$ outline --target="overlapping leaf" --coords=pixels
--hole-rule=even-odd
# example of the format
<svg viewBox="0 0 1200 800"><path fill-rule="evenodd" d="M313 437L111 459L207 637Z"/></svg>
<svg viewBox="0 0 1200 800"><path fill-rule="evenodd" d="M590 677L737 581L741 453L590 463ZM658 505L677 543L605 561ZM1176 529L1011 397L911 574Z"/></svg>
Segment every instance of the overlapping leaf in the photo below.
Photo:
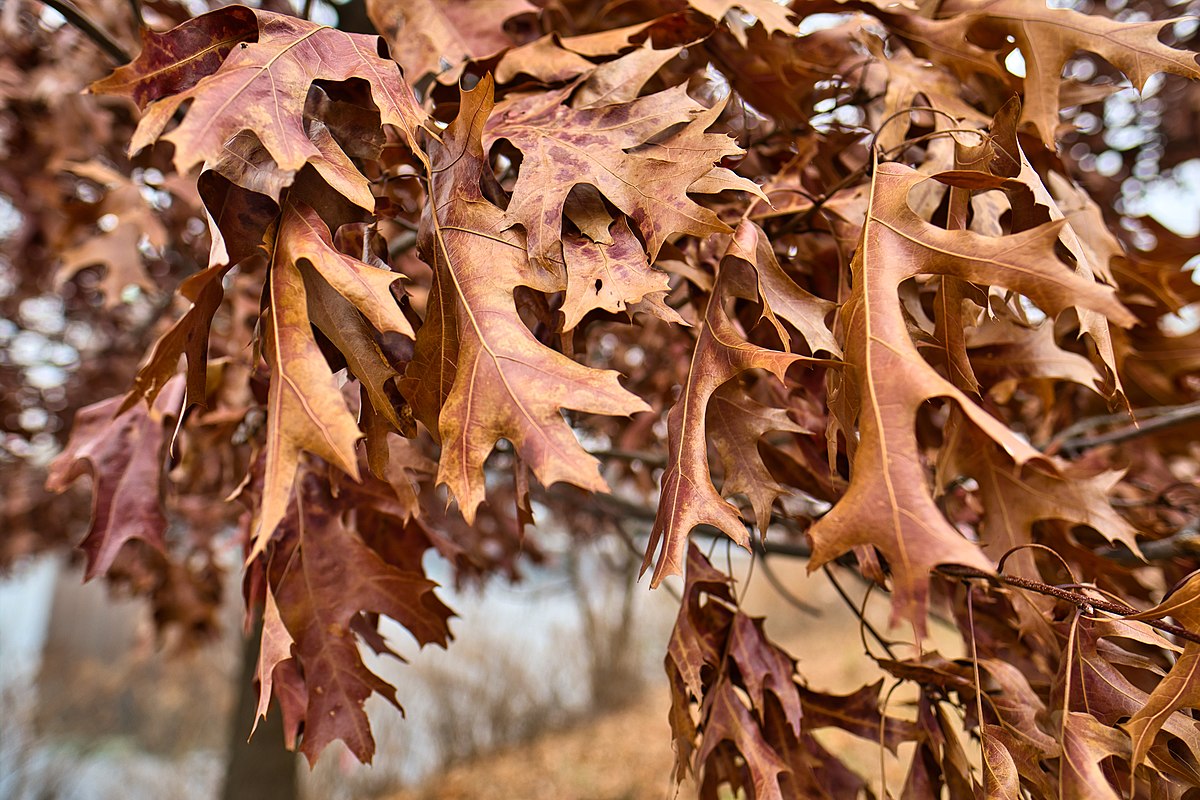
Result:
<svg viewBox="0 0 1200 800"><path fill-rule="evenodd" d="M647 408L640 399L621 388L616 373L587 368L538 343L518 316L512 293L518 284L553 291L558 285L530 268L523 235L506 227L504 212L481 195L480 181L487 166L480 137L493 107L491 80L485 80L463 97L459 116L433 151L431 201L421 223L420 244L422 255L434 269L434 284L408 376L409 394L418 418L439 435L442 447L438 481L448 485L469 521L485 496L483 463L499 439L507 438L543 485L566 481L594 491L606 489L595 459L585 454L559 410L565 408L608 415L628 415Z"/></svg>
<svg viewBox="0 0 1200 800"><path fill-rule="evenodd" d="M298 170L308 161L321 157L321 149L311 141L304 125L304 109L311 85L317 80L344 81L354 77L366 80L383 123L396 126L411 142L424 117L395 63L377 56L375 36L348 33L289 16L254 10L258 30L255 42L240 40L216 70L195 80L195 75L210 70L215 60L208 57L202 37L180 37L146 50L143 58L131 64L118 85L99 85L96 90L135 93L144 98L159 97L147 109L134 135L131 149L137 151L161 137L175 145L174 167L186 174L195 164L220 158L227 142L243 131L252 131L280 170ZM215 12L204 17L214 29L224 29L231 15ZM164 136L163 131L183 104L191 100L180 123ZM176 59L172 65L165 64L164 52ZM161 76L166 84L146 88Z"/></svg>
<svg viewBox="0 0 1200 800"><path fill-rule="evenodd" d="M504 23L511 18L537 12L537 7L524 0L371 0L367 4L367 11L374 26L387 40L393 57L403 66L407 78L415 83L431 73L450 83L458 77L464 61L490 56L513 45L515 41L505 33Z"/></svg>
<svg viewBox="0 0 1200 800"><path fill-rule="evenodd" d="M85 578L90 579L107 572L127 542L138 540L159 551L164 550L167 521L162 504L162 481L166 415L178 415L183 386L176 384L176 390L161 394L153 409L140 404L118 415L122 398L112 398L80 410L68 447L52 462L47 479L47 489L62 492L81 475L89 474L94 482L91 526L80 546L87 558Z"/></svg>
<svg viewBox="0 0 1200 800"><path fill-rule="evenodd" d="M1111 289L1076 275L1058 261L1053 249L1062 223L1049 223L1009 237L989 238L962 231L948 232L920 219L907 204L910 190L925 178L917 172L896 164L881 164L875 172L867 220L853 266L853 293L841 312L848 364L844 376L842 425L857 420L858 432L847 495L810 530L815 550L810 570L859 545L875 546L887 559L894 577L893 614L922 628L929 570L941 563L960 563L987 570L992 566L979 550L948 523L932 499L914 432L918 409L930 398L946 397L954 401L970 421L1020 465L1040 457L1035 451L922 361L911 338L897 293L901 282L920 273L947 275L1018 291L1052 314L1077 304L1103 311L1120 322L1129 323L1133 317L1117 302Z"/></svg>
<svg viewBox="0 0 1200 800"><path fill-rule="evenodd" d="M1099 16L1083 14L1071 9L1047 7L1041 0L954 0L940 7L939 14L948 17L962 15L976 29L982 29L992 36L1013 37L1026 61L1025 98L1022 119L1031 123L1047 146L1053 148L1058 125L1063 65L1080 50L1096 53L1123 72L1140 91L1154 72L1169 72L1191 78L1200 78L1200 71L1195 54L1175 49L1159 42L1158 34L1171 21L1118 21Z"/></svg>
<svg viewBox="0 0 1200 800"><path fill-rule="evenodd" d="M363 763L371 761L375 746L363 704L376 691L396 705L395 689L364 666L355 640L356 621L362 612L383 614L402 624L421 645L432 643L447 645L449 634L446 623L451 613L432 592L437 585L418 573L404 571L386 562L355 533L347 529L328 501L328 488L310 474L300 482L290 514L282 527L284 546L272 555L269 572L280 620L293 641L290 649L301 671L308 702L302 712L303 730L301 749L312 764L327 745L340 738ZM278 640L262 669L274 672L284 651L284 632L274 626L263 629Z"/></svg>
<svg viewBox="0 0 1200 800"><path fill-rule="evenodd" d="M707 109L687 96L684 85L639 98L635 95L656 67L652 61L644 68L640 67L611 89L592 96L588 91L605 73L594 73L572 105L565 104L574 87L508 102L489 120L485 135L486 146L504 138L524 154L521 168L505 218L509 224L521 224L526 234L532 261L546 270L555 259L561 232L564 206L572 189L580 183L595 186L605 198L635 222L646 243L646 250L652 262L669 235L681 232L700 236L730 231L714 212L690 199L686 193L701 179L726 178L724 185L702 187L697 191L719 191L726 188L751 189L754 184L734 179L726 170L714 174L714 166L723 158L741 153L735 142L724 134L706 133L721 109ZM683 129L658 142L654 137L681 123ZM640 55L636 52L607 66L622 65Z"/></svg>
<svg viewBox="0 0 1200 800"><path fill-rule="evenodd" d="M253 535L252 557L262 552L285 514L303 451L316 454L356 479L359 475L355 443L362 436L323 354L313 337L308 309L308 295L298 261L312 256L303 233L313 230L305 225L300 214L294 208L283 216L273 238L268 293L269 302L264 327L263 353L271 373L267 412L266 455L263 494Z"/></svg>

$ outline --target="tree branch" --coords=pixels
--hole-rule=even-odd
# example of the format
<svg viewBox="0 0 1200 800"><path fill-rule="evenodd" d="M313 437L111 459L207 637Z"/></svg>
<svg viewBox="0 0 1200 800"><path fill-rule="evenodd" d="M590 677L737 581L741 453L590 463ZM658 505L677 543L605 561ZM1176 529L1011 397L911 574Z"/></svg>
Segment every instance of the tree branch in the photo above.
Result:
<svg viewBox="0 0 1200 800"><path fill-rule="evenodd" d="M964 565L947 564L940 566L934 571L945 576L972 579L978 579L1023 589L1059 599L1072 604L1087 614L1097 609L1120 617L1141 613L1136 609L1125 604L1088 596L1078 592L1050 585L1039 581L1013 576L991 573ZM1180 626L1158 620L1142 620L1152 627L1180 638L1200 645L1200 635L1192 632Z"/></svg>
<svg viewBox="0 0 1200 800"><path fill-rule="evenodd" d="M107 32L89 18L69 0L41 0L44 4L60 14L74 27L90 39L102 50L119 64L123 64L132 60L132 55Z"/></svg>
<svg viewBox="0 0 1200 800"><path fill-rule="evenodd" d="M1170 428L1200 420L1200 400L1189 404L1145 409L1145 417L1130 424L1102 434L1082 435L1087 431L1129 418L1126 414L1105 415L1079 421L1065 430L1047 444L1043 451L1073 454L1105 444L1114 444L1157 433Z"/></svg>

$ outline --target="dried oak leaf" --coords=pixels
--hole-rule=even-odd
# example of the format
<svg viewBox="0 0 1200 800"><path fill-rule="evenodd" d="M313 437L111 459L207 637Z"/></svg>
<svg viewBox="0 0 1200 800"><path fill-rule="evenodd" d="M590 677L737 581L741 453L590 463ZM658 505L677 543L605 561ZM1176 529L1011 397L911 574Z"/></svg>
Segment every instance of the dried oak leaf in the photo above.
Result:
<svg viewBox="0 0 1200 800"><path fill-rule="evenodd" d="M262 234L278 215L277 205L262 194L243 190L212 171L203 173L198 183L203 200L211 238L209 266L185 279L179 286L179 295L193 303L154 344L137 374L122 407L127 408L142 398L152 405L159 391L178 371L180 357L187 359L185 404L206 406L208 349L212 321L224 298L223 281L231 266L258 252Z"/></svg>
<svg viewBox="0 0 1200 800"><path fill-rule="evenodd" d="M800 31L792 19L797 16L791 9L772 0L689 0L688 5L717 22L722 21L727 13L736 8L748 14L769 33L779 32L793 37ZM734 27L735 33L741 31L740 27Z"/></svg>
<svg viewBox="0 0 1200 800"><path fill-rule="evenodd" d="M318 259L325 244L304 217L304 212L293 207L286 209L269 243L271 261L268 282L268 306L263 327L263 353L271 374L267 411L266 450L262 499L253 533L250 559L262 552L287 510L302 452L306 451L321 457L358 481L359 473L355 445L361 433L326 360L314 338L308 307L308 294L298 261ZM363 271L373 269L362 264Z"/></svg>
<svg viewBox="0 0 1200 800"><path fill-rule="evenodd" d="M687 380L677 401L668 415L668 445L667 464L662 476L659 503L642 567L643 572L656 560L651 586L658 586L666 576L681 574L689 534L696 525L706 524L716 527L740 545L749 549L750 541L747 530L736 507L724 500L713 484L707 450L707 421L711 396L721 385L749 369L764 369L782 381L788 368L803 357L767 349L747 342L730 321L722 306L727 297L724 266L709 299L705 316L694 346ZM742 446L757 447L756 442L742 442Z"/></svg>
<svg viewBox="0 0 1200 800"><path fill-rule="evenodd" d="M401 64L408 79L415 83L431 73L444 83L453 83L460 76L465 62L494 55L514 45L514 41L505 30L505 24L509 19L525 14L536 14L540 9L526 0L369 0L366 11L376 29L385 37L393 57Z"/></svg>
<svg viewBox="0 0 1200 800"><path fill-rule="evenodd" d="M1103 724L1090 714L1078 712L1067 712L1064 716L1062 726L1062 756L1060 760L1058 796L1064 800L1120 800L1121 796L1105 772L1102 763L1109 756L1129 757L1129 743L1119 730Z"/></svg>
<svg viewBox="0 0 1200 800"><path fill-rule="evenodd" d="M571 106L564 104L576 86L507 100L489 120L483 142L488 149L496 140L507 140L524 155L505 217L506 226L521 225L525 230L532 262L549 271L559 257L564 206L574 186L585 183L596 187L604 197L636 223L643 237L651 263L668 236L676 232L702 236L730 231L713 211L690 200L688 191L712 192L732 188L755 190L755 185L715 165L723 158L743 152L729 136L704 132L715 122L723 103L709 110L689 97L683 84L642 98L635 95L656 68L657 61L646 64L640 67L615 86L593 96L588 88L607 73L599 69L584 83ZM641 50L603 66L616 69L639 57ZM681 123L685 126L660 142L654 137ZM693 189L698 181L723 181Z"/></svg>
<svg viewBox="0 0 1200 800"><path fill-rule="evenodd" d="M80 476L90 473L93 483L93 504L91 526L80 547L86 556L85 581L108 572L126 542L136 539L164 553L167 522L162 505L162 481L166 416L179 414L183 386L178 382L160 394L153 408L141 404L120 414L121 397L111 398L80 410L66 448L50 465L46 485L50 491L63 492Z"/></svg>
<svg viewBox="0 0 1200 800"><path fill-rule="evenodd" d="M606 230L610 242L595 241L582 236L565 236L562 243L567 284L561 310L564 316L563 330L574 329L587 313L598 309L611 312L632 311L644 300L643 308L668 321L683 323L682 317L662 301L669 289L668 274L651 267L643 248L630 229L626 219L622 218Z"/></svg>
<svg viewBox="0 0 1200 800"><path fill-rule="evenodd" d="M130 97L142 110L158 99L185 91L218 69L236 45L258 39L258 28L254 10L232 4L186 21L170 31L158 33L145 26L141 28L142 50L130 64L119 67L106 77L90 85L90 93Z"/></svg>
<svg viewBox="0 0 1200 800"><path fill-rule="evenodd" d="M696 761L702 764L710 759L720 742L729 741L740 754L750 775L756 800L785 800L780 785L780 776L791 769L771 744L767 742L759 725L728 676L723 674L706 698L706 711L702 740L696 754Z"/></svg>
<svg viewBox="0 0 1200 800"><path fill-rule="evenodd" d="M596 460L583 451L561 413L561 408L618 416L646 410L649 406L619 385L616 372L590 369L539 343L519 317L512 290L521 284L542 291L557 291L562 287L555 277L531 268L522 235L506 226L504 212L482 196L480 180L491 173L480 138L493 106L493 83L489 75L471 92L463 93L459 116L432 148L431 201L426 205L418 237L421 256L433 268L433 285L404 388L418 419L439 436L442 447L438 480L449 487L469 522L485 495L483 463L499 439L507 438L543 486L563 480L593 491L607 490Z"/></svg>
<svg viewBox="0 0 1200 800"><path fill-rule="evenodd" d="M445 647L450 637L447 622L452 613L432 594L437 585L420 573L401 570L389 564L344 525L327 485L310 472L300 481L288 514L281 526L281 547L272 553L268 573L281 620L294 641L292 652L302 674L307 698L300 749L312 764L327 745L340 738L363 763L371 761L375 746L363 704L374 691L398 706L394 688L365 667L356 644L356 620L362 612L387 615L406 628L421 646L432 643Z"/></svg>
<svg viewBox="0 0 1200 800"><path fill-rule="evenodd" d="M1061 84L1064 64L1080 50L1099 55L1130 78L1139 91L1155 72L1168 72L1190 78L1200 78L1196 54L1172 48L1158 41L1158 33L1175 20L1132 22L1081 13L1070 9L1048 7L1042 0L950 0L938 9L941 17L962 17L974 35L985 35L994 39L997 47L1003 47L1007 37L1013 37L1027 64L1022 120L1032 124L1047 147L1053 149L1059 120Z"/></svg>
<svg viewBox="0 0 1200 800"><path fill-rule="evenodd" d="M758 440L768 432L811 433L790 419L786 410L765 405L756 401L735 381L730 381L719 388L710 399L708 413L708 435L720 459L724 474L720 495L727 498L740 493L750 500L759 531L765 532L769 524L775 499L787 492L787 488L778 482L764 463L758 449Z"/></svg>
<svg viewBox="0 0 1200 800"><path fill-rule="evenodd" d="M382 122L397 127L415 149L415 133L425 118L395 62L377 56L377 36L348 33L290 16L254 9L258 27L257 41L240 41L216 70L190 85L182 81L150 105L140 121L130 144L133 153L161 138L175 145L174 165L180 174L186 174L195 164L220 159L227 143L242 131L252 131L280 170L299 170L305 163L322 157L321 149L309 138L304 119L305 104L314 80L345 81L355 77L366 81ZM170 69L149 58L146 63L132 62L137 75L148 75L154 70ZM192 101L178 126L164 135L163 131L183 104ZM195 58L194 52L175 53L177 62ZM133 74L124 80L137 80Z"/></svg>
<svg viewBox="0 0 1200 800"><path fill-rule="evenodd" d="M1169 672L1158 684L1147 699L1123 726L1131 737L1133 748L1132 763L1136 766L1141 764L1149 751L1157 734L1172 718L1178 710L1200 707L1200 645L1187 640L1183 651ZM1184 584L1156 606L1140 614L1130 615L1127 619L1159 619L1169 615L1190 631L1200 634L1200 575L1193 574ZM1186 724L1194 726L1194 722L1188 718Z"/></svg>
<svg viewBox="0 0 1200 800"><path fill-rule="evenodd" d="M260 720L264 719L267 715L277 668L284 662L292 660L294 640L282 620L273 592L268 587L264 606L259 654L256 665L255 680L259 689L259 699L251 732L252 736Z"/></svg>
<svg viewBox="0 0 1200 800"><path fill-rule="evenodd" d="M846 495L809 531L814 545L810 571L859 545L875 546L886 558L894 575L893 620L907 619L923 632L929 570L941 563L959 563L990 570L991 562L947 521L935 503L923 467L914 428L918 410L929 399L943 397L953 400L975 426L1002 448L1018 465L1043 458L1033 448L948 382L921 358L910 336L898 290L902 281L920 274L949 275L984 285L998 285L1022 293L1051 315L1078 305L1105 312L1120 323L1131 324L1134 317L1116 300L1112 289L1073 273L1053 252L1063 222L1051 222L1018 234L997 238L939 228L918 217L908 205L909 191L926 177L900 164L880 164L872 176L870 203L861 241L852 264L852 293L839 315L845 335L846 360L835 408L841 427L858 423L858 442L852 445L851 483Z"/></svg>

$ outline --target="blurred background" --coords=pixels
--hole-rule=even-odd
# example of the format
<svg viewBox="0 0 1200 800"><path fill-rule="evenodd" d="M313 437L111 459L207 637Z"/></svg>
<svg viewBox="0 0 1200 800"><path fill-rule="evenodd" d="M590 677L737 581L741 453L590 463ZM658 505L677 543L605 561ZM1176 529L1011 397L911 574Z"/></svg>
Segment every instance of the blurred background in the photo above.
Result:
<svg viewBox="0 0 1200 800"><path fill-rule="evenodd" d="M46 471L80 406L124 392L171 301L173 287L207 257L207 244L190 189L153 162L122 162L134 118L127 105L79 93L112 66L62 16L33 0L0 1L0 500L0 800L214 800L218 798L543 798L621 800L670 797L672 757L661 659L678 606L677 586L654 592L634 582L640 558L619 534L592 537L584 545L548 524L507 556L512 577L456 587L451 565L427 555L426 572L444 585L438 594L457 614L452 647L422 651L398 628L390 638L409 663L363 657L396 687L407 718L374 697L369 705L379 746L373 767L362 767L337 744L312 769L282 749L280 733L268 724L246 745L255 702L250 687L255 653L245 647L235 509L195 506L178 525L206 524L226 531L180 564L191 597L155 593L155 572L132 570L108 584L84 583L81 561L72 550L87 529L91 503L86 480L60 497L45 492ZM1156 76L1141 97L1128 88L1067 112L1078 128L1065 144L1088 186L1127 219L1149 214L1129 230L1147 246L1191 246L1200 228L1200 179L1196 95ZM772 560L773 574L721 543L713 558L737 577L746 608L768 618L768 633L800 660L800 670L817 690L845 693L871 680L856 618L824 575L807 576L803 560ZM821 731L823 741L874 781L906 761L835 731ZM1195 14L1197 3L1081 2L1063 4L1128 19ZM125 2L94 0L78 4L128 46L137 41ZM157 0L143 5L163 28L206 9L206 3ZM361 3L315 3L321 21L361 19ZM147 211L185 233L164 249ZM121 247L143 255L146 271L120 272ZM129 168L112 174L83 167L99 156ZM933 645L953 659L959 647L935 628ZM1094 58L1070 64L1080 81L1095 75ZM886 601L874 598L866 617L884 624ZM1196 329L1195 314L1178 319L1180 333ZM267 788L250 788L246 774L266 776ZM857 603L863 589L847 577L844 584ZM1008 68L1022 74L1017 51Z"/></svg>

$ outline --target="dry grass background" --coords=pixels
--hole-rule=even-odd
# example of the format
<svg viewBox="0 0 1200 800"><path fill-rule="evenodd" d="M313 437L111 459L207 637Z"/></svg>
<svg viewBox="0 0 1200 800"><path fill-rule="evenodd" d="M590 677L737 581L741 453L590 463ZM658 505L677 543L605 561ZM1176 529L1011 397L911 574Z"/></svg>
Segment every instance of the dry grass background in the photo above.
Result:
<svg viewBox="0 0 1200 800"><path fill-rule="evenodd" d="M639 698L626 707L590 719L565 730L546 732L529 742L450 767L422 785L389 795L388 800L655 800L695 796L692 785L673 787L670 779L673 759L667 715L668 699L664 682L656 682ZM780 581L798 598L818 610L816 616L802 613L778 595L758 569L744 589L742 604L749 613L767 616L767 632L799 660L799 672L814 689L845 694L880 677L881 673L863 653L859 624L822 574L807 576L804 561L787 562L776 560L773 568ZM878 785L882 774L890 786L900 785L912 747L900 749L900 757L880 753L879 747L834 730L819 732L819 736L852 767ZM961 643L935 624L925 646L951 658L961 656ZM873 598L867 615L879 631L887 631L887 599L881 595ZM915 716L910 705L913 696L901 690L892 695L888 712L908 718ZM843 577L843 586L861 598L862 588L852 578ZM747 575L748 561L734 561L734 575ZM911 652L910 646L900 645L899 653ZM900 638L904 631L892 631Z"/></svg>

